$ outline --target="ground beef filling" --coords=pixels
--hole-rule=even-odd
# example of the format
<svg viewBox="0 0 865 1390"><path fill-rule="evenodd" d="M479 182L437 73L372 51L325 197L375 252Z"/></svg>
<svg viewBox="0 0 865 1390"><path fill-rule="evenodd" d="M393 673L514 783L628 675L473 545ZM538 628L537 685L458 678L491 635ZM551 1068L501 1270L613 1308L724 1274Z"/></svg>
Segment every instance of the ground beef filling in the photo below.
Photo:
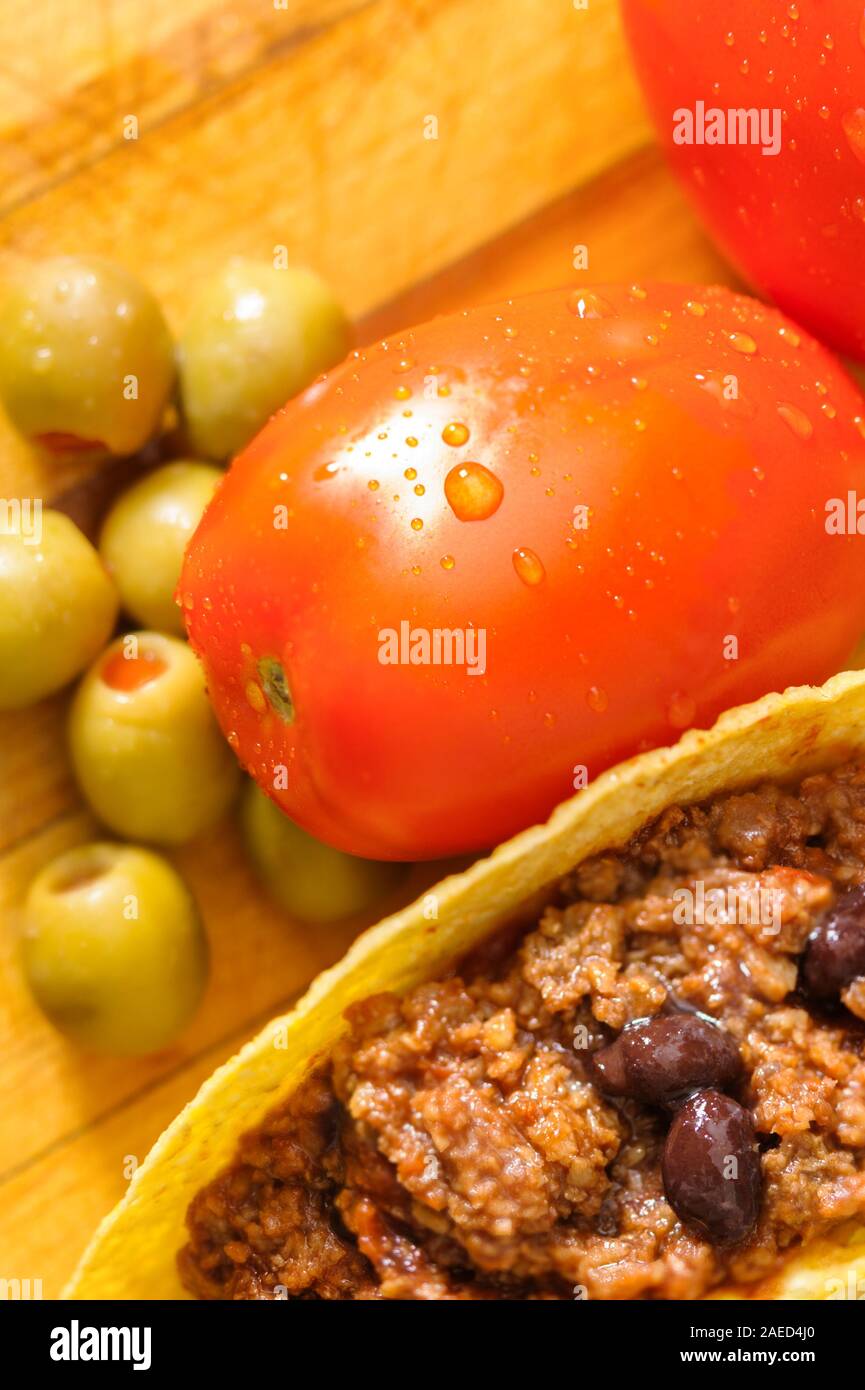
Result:
<svg viewBox="0 0 865 1390"><path fill-rule="evenodd" d="M865 986L854 982L835 1007L816 1012L797 991L797 960L812 929L845 889L865 882L865 765L807 778L794 792L771 786L664 813L621 852L593 858L570 875L536 928L463 964L460 975L420 987L402 1000L381 995L352 1010L352 1032L329 1064L241 1145L237 1163L194 1198L188 1214L189 1242L179 1259L190 1292L208 1299L335 1298L460 1299L489 1298L696 1298L725 1281L750 1285L775 1272L788 1249L865 1209ZM753 1116L761 1147L762 1211L752 1235L733 1249L719 1249L684 1228L665 1198L659 1159L670 1118L657 1108L607 1097L590 1082L586 1059L629 1023L672 1008L692 1005L723 1024L741 1048L745 1078L734 1094Z"/></svg>

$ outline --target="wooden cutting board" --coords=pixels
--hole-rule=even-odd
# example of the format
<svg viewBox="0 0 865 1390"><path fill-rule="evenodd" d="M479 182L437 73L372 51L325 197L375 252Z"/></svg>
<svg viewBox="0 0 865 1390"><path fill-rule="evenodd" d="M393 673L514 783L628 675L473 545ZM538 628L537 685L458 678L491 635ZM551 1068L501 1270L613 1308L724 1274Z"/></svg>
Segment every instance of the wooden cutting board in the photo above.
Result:
<svg viewBox="0 0 865 1390"><path fill-rule="evenodd" d="M614 0L415 0L56 0L5 0L0 12L0 272L11 274L20 255L86 251L109 255L140 274L158 294L176 328L196 282L234 253L270 259L277 244L327 276L356 319L361 342L446 310L575 279L574 248L586 247L589 279L732 280L708 244L654 149L624 51ZM256 889L231 822L173 856L199 899L212 945L213 975L201 1013L176 1046L144 1061L87 1057L66 1044L34 1010L16 961L21 900L34 873L53 855L99 832L76 795L63 744L65 696L0 721L0 1278L40 1281L44 1297L55 1297L97 1221L121 1195L136 1161L205 1077L342 950L362 923L312 930L285 918ZM0 421L0 496L58 498L87 471L79 462L45 465ZM415 870L404 891L413 893L437 875L435 865Z"/></svg>

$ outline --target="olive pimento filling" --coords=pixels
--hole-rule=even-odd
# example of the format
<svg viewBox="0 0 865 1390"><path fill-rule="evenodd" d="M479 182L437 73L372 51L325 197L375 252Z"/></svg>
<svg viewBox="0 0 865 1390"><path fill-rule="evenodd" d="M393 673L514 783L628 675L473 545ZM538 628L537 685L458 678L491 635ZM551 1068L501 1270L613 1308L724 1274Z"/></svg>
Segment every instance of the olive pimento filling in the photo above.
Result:
<svg viewBox="0 0 865 1390"><path fill-rule="evenodd" d="M71 433L55 431L39 433L33 436L34 443L47 451L58 455L93 452L98 451L107 451L107 447L102 441L91 439L86 439Z"/></svg>
<svg viewBox="0 0 865 1390"><path fill-rule="evenodd" d="M770 784L664 812L619 852L599 855L570 873L535 927L502 932L448 978L424 984L401 999L380 995L350 1010L351 1030L331 1059L256 1131L244 1137L236 1163L195 1197L188 1214L189 1240L179 1262L186 1288L203 1298L697 1298L723 1284L755 1292L799 1246L865 1210L865 764L808 777L794 790Z"/></svg>

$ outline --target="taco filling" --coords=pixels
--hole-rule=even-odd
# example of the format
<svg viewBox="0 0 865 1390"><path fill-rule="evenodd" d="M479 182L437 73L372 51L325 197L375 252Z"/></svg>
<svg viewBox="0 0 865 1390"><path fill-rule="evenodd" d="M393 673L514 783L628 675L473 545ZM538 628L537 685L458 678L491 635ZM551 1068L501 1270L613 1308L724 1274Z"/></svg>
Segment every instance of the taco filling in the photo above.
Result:
<svg viewBox="0 0 865 1390"><path fill-rule="evenodd" d="M585 861L559 884L538 923L502 931L449 977L422 985L404 997L377 996L350 1010L351 1032L264 1125L244 1138L235 1164L197 1195L188 1211L189 1241L179 1258L187 1290L207 1299L336 1298L697 1298L723 1285L753 1293L792 1249L865 1210L865 763L857 762L784 788L772 784L665 811L622 850Z"/></svg>

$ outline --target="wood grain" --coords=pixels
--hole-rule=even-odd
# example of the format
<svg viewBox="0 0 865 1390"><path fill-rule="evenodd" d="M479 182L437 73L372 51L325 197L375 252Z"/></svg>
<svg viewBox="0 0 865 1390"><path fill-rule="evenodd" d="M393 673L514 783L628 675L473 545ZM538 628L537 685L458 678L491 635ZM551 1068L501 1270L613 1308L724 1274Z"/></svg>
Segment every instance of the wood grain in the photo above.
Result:
<svg viewBox="0 0 865 1390"><path fill-rule="evenodd" d="M195 281L232 252L268 256L277 242L330 276L369 340L440 311L573 279L573 245L588 246L590 279L730 279L652 148L624 55L614 0L592 0L587 12L561 0L291 0L285 12L255 0L104 0L97 6L60 0L7 0L0 13L0 193L0 261L8 274L21 254L84 250L113 255L146 275L177 326ZM268 903L252 880L230 821L174 857L199 899L213 950L213 977L201 1012L178 1045L150 1059L123 1062L82 1056L51 1031L26 994L17 960L21 902L34 872L59 851L98 832L78 801L64 749L65 697L0 722L0 1277L41 1278L45 1297L55 1297L97 1220L122 1193L129 1169L210 1071L344 948L357 923L315 932L288 921ZM88 468L45 465L0 422L0 495L57 497ZM140 118L139 140L124 142L117 118L131 112ZM423 141L423 117L438 115L439 140ZM416 891L436 871L428 866L410 882Z"/></svg>
<svg viewBox="0 0 865 1390"><path fill-rule="evenodd" d="M615 0L594 0L586 12L557 0L375 0L314 5L307 0L282 12L250 0L226 7L175 3L173 20L166 0L102 0L111 31L125 36L117 63L104 48L102 70L92 70L99 42L95 26L83 48L57 15L60 51L81 68L83 83L60 82L67 106L47 100L37 123L22 96L0 127L3 139L30 168L19 172L15 194L0 225L0 271L12 275L20 255L80 251L109 255L146 277L175 326L181 322L194 285L233 253L271 259L276 245L324 273L356 317L505 230L646 142L649 132L623 50ZM57 474L4 435L0 437L0 495L50 496ZM43 26L33 17L22 55L9 23L4 71L23 65L35 100L33 65L45 58L53 75L55 35L50 15ZM227 48L235 57L224 77L212 82L206 38L221 18L236 32ZM126 114L140 114L138 139L123 140L122 123ZM171 63L163 55L174 51L200 57ZM87 465L66 463L63 484ZM73 114L80 108L94 127L88 134ZM7 1L5 12L23 10L23 0ZM152 11L155 29L151 48L146 17Z"/></svg>

